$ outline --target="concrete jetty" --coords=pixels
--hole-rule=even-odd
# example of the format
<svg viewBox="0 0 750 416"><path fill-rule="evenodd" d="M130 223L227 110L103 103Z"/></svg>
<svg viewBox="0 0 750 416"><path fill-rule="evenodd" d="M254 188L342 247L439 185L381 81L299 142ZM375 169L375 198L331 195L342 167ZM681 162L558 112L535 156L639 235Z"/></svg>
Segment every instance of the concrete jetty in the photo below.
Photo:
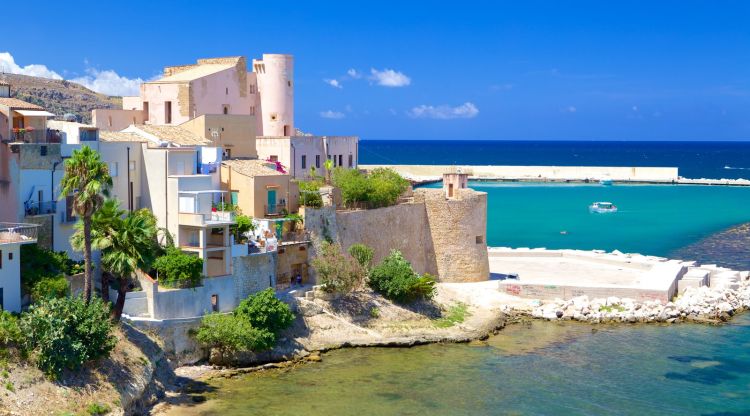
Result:
<svg viewBox="0 0 750 416"><path fill-rule="evenodd" d="M750 180L742 179L710 179L704 178L696 179L679 177L678 167L624 167L602 166L503 166L457 165L359 165L361 169L370 170L382 167L393 169L406 178L416 184L436 182L441 180L443 173L450 172L459 172L468 173L471 180L535 182L598 182L602 180L610 180L615 183L683 184L690 185L715 185L750 186Z"/></svg>

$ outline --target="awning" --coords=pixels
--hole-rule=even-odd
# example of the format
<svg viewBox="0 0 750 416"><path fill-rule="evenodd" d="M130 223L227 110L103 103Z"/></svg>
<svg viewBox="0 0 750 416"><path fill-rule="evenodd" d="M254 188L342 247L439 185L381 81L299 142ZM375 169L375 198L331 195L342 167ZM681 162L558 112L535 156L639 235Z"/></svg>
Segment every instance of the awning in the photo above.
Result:
<svg viewBox="0 0 750 416"><path fill-rule="evenodd" d="M30 117L39 116L53 117L56 115L47 111L41 110L13 110L22 115Z"/></svg>

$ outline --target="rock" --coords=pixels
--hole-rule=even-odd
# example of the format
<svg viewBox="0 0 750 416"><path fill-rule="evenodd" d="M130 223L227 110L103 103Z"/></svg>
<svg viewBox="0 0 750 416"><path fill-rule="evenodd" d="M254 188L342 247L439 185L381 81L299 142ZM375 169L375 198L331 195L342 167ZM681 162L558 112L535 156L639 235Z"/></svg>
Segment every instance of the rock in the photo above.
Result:
<svg viewBox="0 0 750 416"><path fill-rule="evenodd" d="M317 351L313 351L315 352L311 352L306 358L305 356L305 360L312 362L320 362L322 361L322 357L321 357L319 352Z"/></svg>
<svg viewBox="0 0 750 416"><path fill-rule="evenodd" d="M557 310L556 313L555 312L557 318L562 318L564 316L564 312L561 310Z"/></svg>

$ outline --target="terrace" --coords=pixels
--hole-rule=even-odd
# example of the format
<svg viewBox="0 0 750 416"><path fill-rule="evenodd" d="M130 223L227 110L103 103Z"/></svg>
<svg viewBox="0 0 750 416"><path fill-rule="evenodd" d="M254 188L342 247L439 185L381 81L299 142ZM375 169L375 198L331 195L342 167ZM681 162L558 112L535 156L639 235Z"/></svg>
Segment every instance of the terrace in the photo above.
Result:
<svg viewBox="0 0 750 416"><path fill-rule="evenodd" d="M37 243L38 225L25 223L0 223L0 244L14 244L18 243L22 244Z"/></svg>

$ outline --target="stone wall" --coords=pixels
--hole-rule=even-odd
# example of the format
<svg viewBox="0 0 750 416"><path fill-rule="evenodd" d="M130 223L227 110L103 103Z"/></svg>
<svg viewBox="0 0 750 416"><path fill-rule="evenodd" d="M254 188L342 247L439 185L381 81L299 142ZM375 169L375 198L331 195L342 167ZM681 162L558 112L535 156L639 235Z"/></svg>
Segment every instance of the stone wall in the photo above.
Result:
<svg viewBox="0 0 750 416"><path fill-rule="evenodd" d="M53 249L52 240L52 233L54 214L44 214L46 215L26 216L24 220L25 222L39 225L37 228L38 232L37 239L37 246L51 250Z"/></svg>
<svg viewBox="0 0 750 416"><path fill-rule="evenodd" d="M273 252L267 253L255 254L233 258L233 271L236 300L237 304L250 295L256 293L269 287L274 287L276 274L277 254Z"/></svg>
<svg viewBox="0 0 750 416"><path fill-rule="evenodd" d="M305 283L309 282L308 263L309 243L304 242L300 243L283 245L279 247L277 256L278 260L276 271L276 281L277 287L286 287L287 284L293 283L297 273L301 273L302 282Z"/></svg>
<svg viewBox="0 0 750 416"><path fill-rule="evenodd" d="M418 189L415 193L413 202L373 210L336 211L331 206L318 209L305 208L300 210L305 219L305 229L309 230L314 242L329 239L339 242L345 250L354 243L362 243L374 248L374 263L380 262L392 249L400 250L418 273L431 273L441 281L450 282L480 281L489 279L489 266L486 242L487 194L469 189L457 189L455 198L446 199L441 189ZM315 256L314 247L309 254L311 259Z"/></svg>

